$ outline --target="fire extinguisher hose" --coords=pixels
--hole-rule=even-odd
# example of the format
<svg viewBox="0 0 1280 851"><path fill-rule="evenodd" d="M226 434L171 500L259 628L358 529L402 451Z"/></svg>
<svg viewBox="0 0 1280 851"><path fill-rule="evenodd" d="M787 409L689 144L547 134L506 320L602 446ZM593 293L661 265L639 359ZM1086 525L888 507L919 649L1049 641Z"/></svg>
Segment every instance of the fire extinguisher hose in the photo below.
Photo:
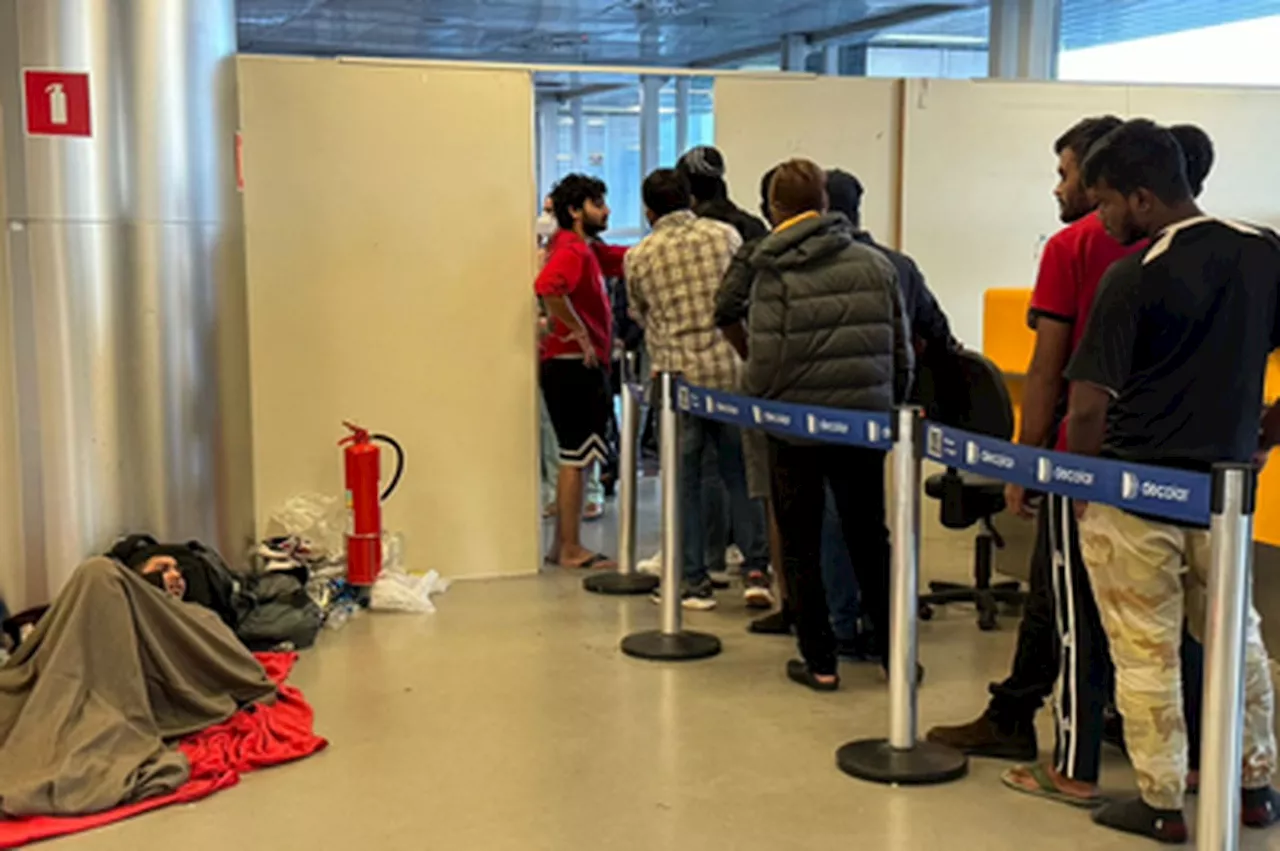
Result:
<svg viewBox="0 0 1280 851"><path fill-rule="evenodd" d="M387 444L396 452L396 466L395 471L390 482L380 497L380 501L386 501L396 489L401 480L404 471L406 456L402 446L391 436L383 434L372 434L369 439Z"/></svg>

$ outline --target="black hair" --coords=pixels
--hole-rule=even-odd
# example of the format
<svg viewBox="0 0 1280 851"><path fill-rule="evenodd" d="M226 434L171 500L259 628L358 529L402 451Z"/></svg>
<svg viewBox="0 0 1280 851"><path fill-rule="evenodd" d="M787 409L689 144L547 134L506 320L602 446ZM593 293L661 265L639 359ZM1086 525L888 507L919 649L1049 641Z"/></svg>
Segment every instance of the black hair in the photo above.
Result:
<svg viewBox="0 0 1280 851"><path fill-rule="evenodd" d="M860 205L864 191L863 186L856 176L839 169L833 169L827 172L827 182L826 187L829 200L829 210L844 214L855 227L860 227Z"/></svg>
<svg viewBox="0 0 1280 851"><path fill-rule="evenodd" d="M602 203L607 192L606 184L597 178L587 175L575 173L566 176L552 190L551 197L555 216L561 229L570 230L575 226L571 210L582 210L588 201Z"/></svg>
<svg viewBox="0 0 1280 851"><path fill-rule="evenodd" d="M645 179L642 188L642 197L646 208L659 218L680 210L689 210L692 203L690 184L686 176L677 169L664 168L656 170Z"/></svg>
<svg viewBox="0 0 1280 851"><path fill-rule="evenodd" d="M1187 179L1193 196L1200 196L1204 182L1213 165L1215 153L1211 139L1205 131L1196 125L1187 124L1169 126L1169 132L1174 136L1182 150L1185 159Z"/></svg>
<svg viewBox="0 0 1280 851"><path fill-rule="evenodd" d="M717 148L710 146L698 146L685 153L679 160L676 167L688 180L692 194L700 202L717 201L728 198L727 187L723 178L725 171L725 163L723 155Z"/></svg>
<svg viewBox="0 0 1280 851"><path fill-rule="evenodd" d="M1108 134L1123 124L1121 119L1113 115L1105 115L1081 119L1054 142L1054 152L1060 155L1066 150L1072 150L1078 163L1083 163L1092 147Z"/></svg>
<svg viewBox="0 0 1280 851"><path fill-rule="evenodd" d="M760 185L761 203L761 210L764 216L767 221L771 219L769 200L771 183L777 171L777 165L766 171L762 176Z"/></svg>
<svg viewBox="0 0 1280 851"><path fill-rule="evenodd" d="M1191 190L1187 177L1187 165L1181 148L1171 131L1146 119L1130 120L1112 131L1094 146L1085 160L1083 177L1086 187L1093 187L1103 180L1111 188L1128 197L1141 188L1149 191L1164 204L1172 204L1191 199Z"/></svg>

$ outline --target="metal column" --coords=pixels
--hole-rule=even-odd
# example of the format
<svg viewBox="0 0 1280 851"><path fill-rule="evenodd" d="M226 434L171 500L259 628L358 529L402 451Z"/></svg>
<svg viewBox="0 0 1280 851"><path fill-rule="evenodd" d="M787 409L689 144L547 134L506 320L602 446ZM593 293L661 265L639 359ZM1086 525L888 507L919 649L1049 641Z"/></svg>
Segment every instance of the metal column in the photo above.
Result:
<svg viewBox="0 0 1280 851"><path fill-rule="evenodd" d="M681 571L683 559L682 520L680 509L680 417L676 403L677 376L668 372L660 373L660 459L662 538L662 572L660 593L661 625L660 630L635 633L624 638L620 647L627 655L654 660L691 660L713 656L721 652L721 643L714 635L684 630L682 626Z"/></svg>
<svg viewBox="0 0 1280 851"><path fill-rule="evenodd" d="M236 563L252 539L254 517L249 409L247 328L240 200L236 190L235 3L231 0L0 0L0 111L4 116L5 255L13 297L1 307L12 325L21 466L20 489L26 573L44 587L26 587L28 600L49 599L84 556L102 552L121 533L147 531L171 540L201 539L217 545ZM80 83L31 87L23 82L29 69L87 74L87 93L80 99ZM23 106L47 106L56 126L52 134L28 133ZM79 135L59 135L69 114L87 104L88 118Z"/></svg>
<svg viewBox="0 0 1280 851"><path fill-rule="evenodd" d="M1060 44L1062 0L990 0L989 75L994 78L1039 79L1056 79Z"/></svg>
<svg viewBox="0 0 1280 851"><path fill-rule="evenodd" d="M837 763L842 771L861 779L889 784L918 785L948 782L967 773L967 757L958 751L916 739L917 639L919 527L919 503L921 483L921 408L907 407L895 411L894 442L891 460L893 491L891 530L890 643L889 650L890 738L857 741L845 745L837 752Z"/></svg>
<svg viewBox="0 0 1280 851"><path fill-rule="evenodd" d="M640 165L641 169L640 182L660 166L660 105L661 91L665 82L665 78L653 76L643 76L641 82L640 143L641 148Z"/></svg>
<svg viewBox="0 0 1280 851"><path fill-rule="evenodd" d="M684 154L689 148L689 134L691 91L691 77L680 77L675 82L675 155L678 157Z"/></svg>
<svg viewBox="0 0 1280 851"><path fill-rule="evenodd" d="M636 571L637 549L637 502L640 414L639 388L636 375L638 358L635 352L627 352L622 362L620 437L618 498L619 514L619 568L615 571L596 573L583 580L585 590L606 594L619 595L650 593L658 586L658 577Z"/></svg>
<svg viewBox="0 0 1280 851"><path fill-rule="evenodd" d="M1220 465L1214 468L1211 525L1212 574L1209 579L1206 622L1204 691L1199 792L1196 830L1198 851L1233 851L1239 847L1241 809L1242 721L1244 704L1245 640L1250 604L1252 563L1255 472L1251 465Z"/></svg>

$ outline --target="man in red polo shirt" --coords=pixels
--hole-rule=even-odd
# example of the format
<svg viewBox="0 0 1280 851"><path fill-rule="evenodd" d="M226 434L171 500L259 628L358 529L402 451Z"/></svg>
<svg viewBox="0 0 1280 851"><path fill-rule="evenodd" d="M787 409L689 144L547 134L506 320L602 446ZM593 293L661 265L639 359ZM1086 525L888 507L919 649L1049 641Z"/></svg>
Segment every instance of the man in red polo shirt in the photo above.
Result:
<svg viewBox="0 0 1280 851"><path fill-rule="evenodd" d="M613 567L611 559L582 547L580 537L585 469L607 459L606 433L611 414L612 395L607 371L611 358L613 331L612 308L603 278L621 276L625 248L604 245L597 237L607 229L610 210L605 202L606 186L601 180L576 173L564 178L553 190L551 198L559 229L550 242L546 261L534 286L549 318L549 328L541 343L540 384L560 448L555 533L546 559L551 563L574 568Z"/></svg>
<svg viewBox="0 0 1280 851"><path fill-rule="evenodd" d="M1033 718L1047 696L1054 695L1056 742L1052 765L1023 765L1004 774L1003 782L1016 790L1083 806L1096 804L1103 719L1112 673L1108 647L1080 551L1076 519L1068 498L1048 494L1039 508L1037 535L1031 562L1030 589L1019 631L1011 677L991 687L992 699L984 715L967 725L931 729L928 740L959 748L972 755L1031 761L1039 755ZM1066 450L1064 369L1082 336L1101 277L1112 264L1140 247L1123 245L1106 233L1081 180L1081 166L1091 147L1122 122L1113 115L1083 119L1057 140L1059 182L1054 192L1065 227L1046 242L1027 320L1037 338L1026 377L1019 444ZM1011 511L1030 517L1022 488L1008 484L1005 499Z"/></svg>

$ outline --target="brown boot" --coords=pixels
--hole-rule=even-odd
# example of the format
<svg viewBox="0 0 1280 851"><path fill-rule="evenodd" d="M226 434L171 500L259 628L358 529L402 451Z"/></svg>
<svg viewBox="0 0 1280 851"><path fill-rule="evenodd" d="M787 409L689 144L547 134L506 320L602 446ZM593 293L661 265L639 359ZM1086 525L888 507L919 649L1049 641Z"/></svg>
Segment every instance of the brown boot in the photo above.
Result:
<svg viewBox="0 0 1280 851"><path fill-rule="evenodd" d="M1027 762L1038 759L1038 747L1033 724L1017 725L1008 728L996 723L989 711L972 722L959 726L932 728L926 735L927 741L953 748L971 756Z"/></svg>

